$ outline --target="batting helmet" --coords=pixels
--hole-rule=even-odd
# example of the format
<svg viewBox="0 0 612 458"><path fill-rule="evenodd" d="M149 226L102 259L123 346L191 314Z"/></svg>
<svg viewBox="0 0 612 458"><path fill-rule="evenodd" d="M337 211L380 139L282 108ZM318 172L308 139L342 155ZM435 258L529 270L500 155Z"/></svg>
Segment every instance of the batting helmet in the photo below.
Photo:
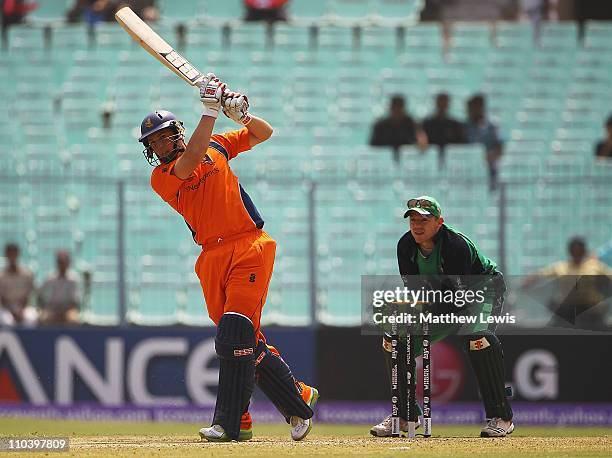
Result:
<svg viewBox="0 0 612 458"><path fill-rule="evenodd" d="M171 112L164 110L158 110L148 114L141 123L141 135L138 141L143 143L145 147L143 153L148 162L154 166L160 165L160 161L155 155L147 139L153 133L168 127L172 127L176 130L176 134L172 136L175 143L174 148L171 153L160 160L165 163L172 162L178 153L178 148L176 145L176 141L182 138L184 131L183 123Z"/></svg>

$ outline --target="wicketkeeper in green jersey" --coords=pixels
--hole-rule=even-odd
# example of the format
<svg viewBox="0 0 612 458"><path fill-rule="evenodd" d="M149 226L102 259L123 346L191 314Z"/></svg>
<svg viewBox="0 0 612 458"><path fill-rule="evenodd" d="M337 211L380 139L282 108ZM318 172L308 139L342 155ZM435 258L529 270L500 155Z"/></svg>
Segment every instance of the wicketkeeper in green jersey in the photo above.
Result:
<svg viewBox="0 0 612 458"><path fill-rule="evenodd" d="M474 283L485 284L483 300L464 309L456 308L456 304L450 308L479 318L466 326L453 325L432 331L431 341L435 342L460 331L464 346L476 376L488 423L481 429L481 437L503 437L513 432L512 411L508 398L505 382L502 345L495 333L495 326L482 318L501 312L504 300L505 282L495 263L483 255L471 240L446 224L442 216L440 204L433 197L423 196L408 200L408 209L403 217L409 218L410 230L402 236L397 245L397 255L400 274L406 286L414 284L413 280L419 278L443 278L444 292L474 289ZM406 378L399 377L400 426L403 431L407 431L408 423L406 417ZM391 422L389 417L371 428L371 434L380 437L391 436ZM391 337L385 333L383 340L383 352L390 369L391 365ZM422 337L416 335L416 355L422 354ZM433 307L439 313L444 306ZM405 363L405 359L399 355L398 360ZM400 351L405 346L399 345Z"/></svg>

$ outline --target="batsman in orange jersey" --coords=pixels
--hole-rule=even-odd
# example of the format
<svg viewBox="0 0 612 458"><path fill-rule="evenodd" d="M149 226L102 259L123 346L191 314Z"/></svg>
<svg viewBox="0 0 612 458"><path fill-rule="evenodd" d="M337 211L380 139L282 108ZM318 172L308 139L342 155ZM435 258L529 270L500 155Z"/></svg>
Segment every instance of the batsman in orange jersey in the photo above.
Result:
<svg viewBox="0 0 612 458"><path fill-rule="evenodd" d="M270 399L291 426L291 435L294 440L302 440L311 431L313 410L319 395L316 389L296 380L276 349L268 344L260 328L260 320L273 270L276 242L263 230L264 220L230 168L229 161L272 136L272 128L265 120L250 115L247 96L229 90L210 72L200 85L200 98L204 106L203 114L189 141L185 142L183 125L171 112L160 110L148 114L142 122L140 142L144 145L144 156L154 168L151 177L151 186L158 195L183 217L195 242L203 248L194 268L200 281L210 317L217 326L215 349L220 360L218 393L212 426L200 429L200 436L209 441L249 440L252 436L251 418L248 408L255 382ZM241 129L221 134L212 134L219 109L240 125Z"/></svg>

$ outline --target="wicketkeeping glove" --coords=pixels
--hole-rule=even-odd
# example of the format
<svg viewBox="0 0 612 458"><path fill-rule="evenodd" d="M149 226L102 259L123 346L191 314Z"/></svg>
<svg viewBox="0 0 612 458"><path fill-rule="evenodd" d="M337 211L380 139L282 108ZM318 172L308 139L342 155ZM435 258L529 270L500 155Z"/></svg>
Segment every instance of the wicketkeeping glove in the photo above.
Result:
<svg viewBox="0 0 612 458"><path fill-rule="evenodd" d="M248 112L249 104L247 96L237 92L226 91L224 94L223 113L229 118L239 124L246 126L252 119Z"/></svg>
<svg viewBox="0 0 612 458"><path fill-rule="evenodd" d="M212 74L208 74L200 86L200 98L204 106L203 115L217 118L219 109L221 108L223 95L226 88L226 84L221 82ZM205 85L204 83L207 78L208 81Z"/></svg>

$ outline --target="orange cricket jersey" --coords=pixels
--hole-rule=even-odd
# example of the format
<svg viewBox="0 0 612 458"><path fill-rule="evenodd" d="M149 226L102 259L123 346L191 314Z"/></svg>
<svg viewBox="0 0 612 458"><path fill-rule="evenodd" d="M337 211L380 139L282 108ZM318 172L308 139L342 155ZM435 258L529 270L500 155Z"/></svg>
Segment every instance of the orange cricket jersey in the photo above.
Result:
<svg viewBox="0 0 612 458"><path fill-rule="evenodd" d="M252 201L239 183L238 179L229 166L228 161L240 153L250 149L248 129L244 128L236 131L212 135L205 158L185 181L170 173L176 161L169 164L161 164L154 169L151 176L151 186L158 195L182 215L192 232L194 240L200 245L237 234L263 228L264 222Z"/></svg>

